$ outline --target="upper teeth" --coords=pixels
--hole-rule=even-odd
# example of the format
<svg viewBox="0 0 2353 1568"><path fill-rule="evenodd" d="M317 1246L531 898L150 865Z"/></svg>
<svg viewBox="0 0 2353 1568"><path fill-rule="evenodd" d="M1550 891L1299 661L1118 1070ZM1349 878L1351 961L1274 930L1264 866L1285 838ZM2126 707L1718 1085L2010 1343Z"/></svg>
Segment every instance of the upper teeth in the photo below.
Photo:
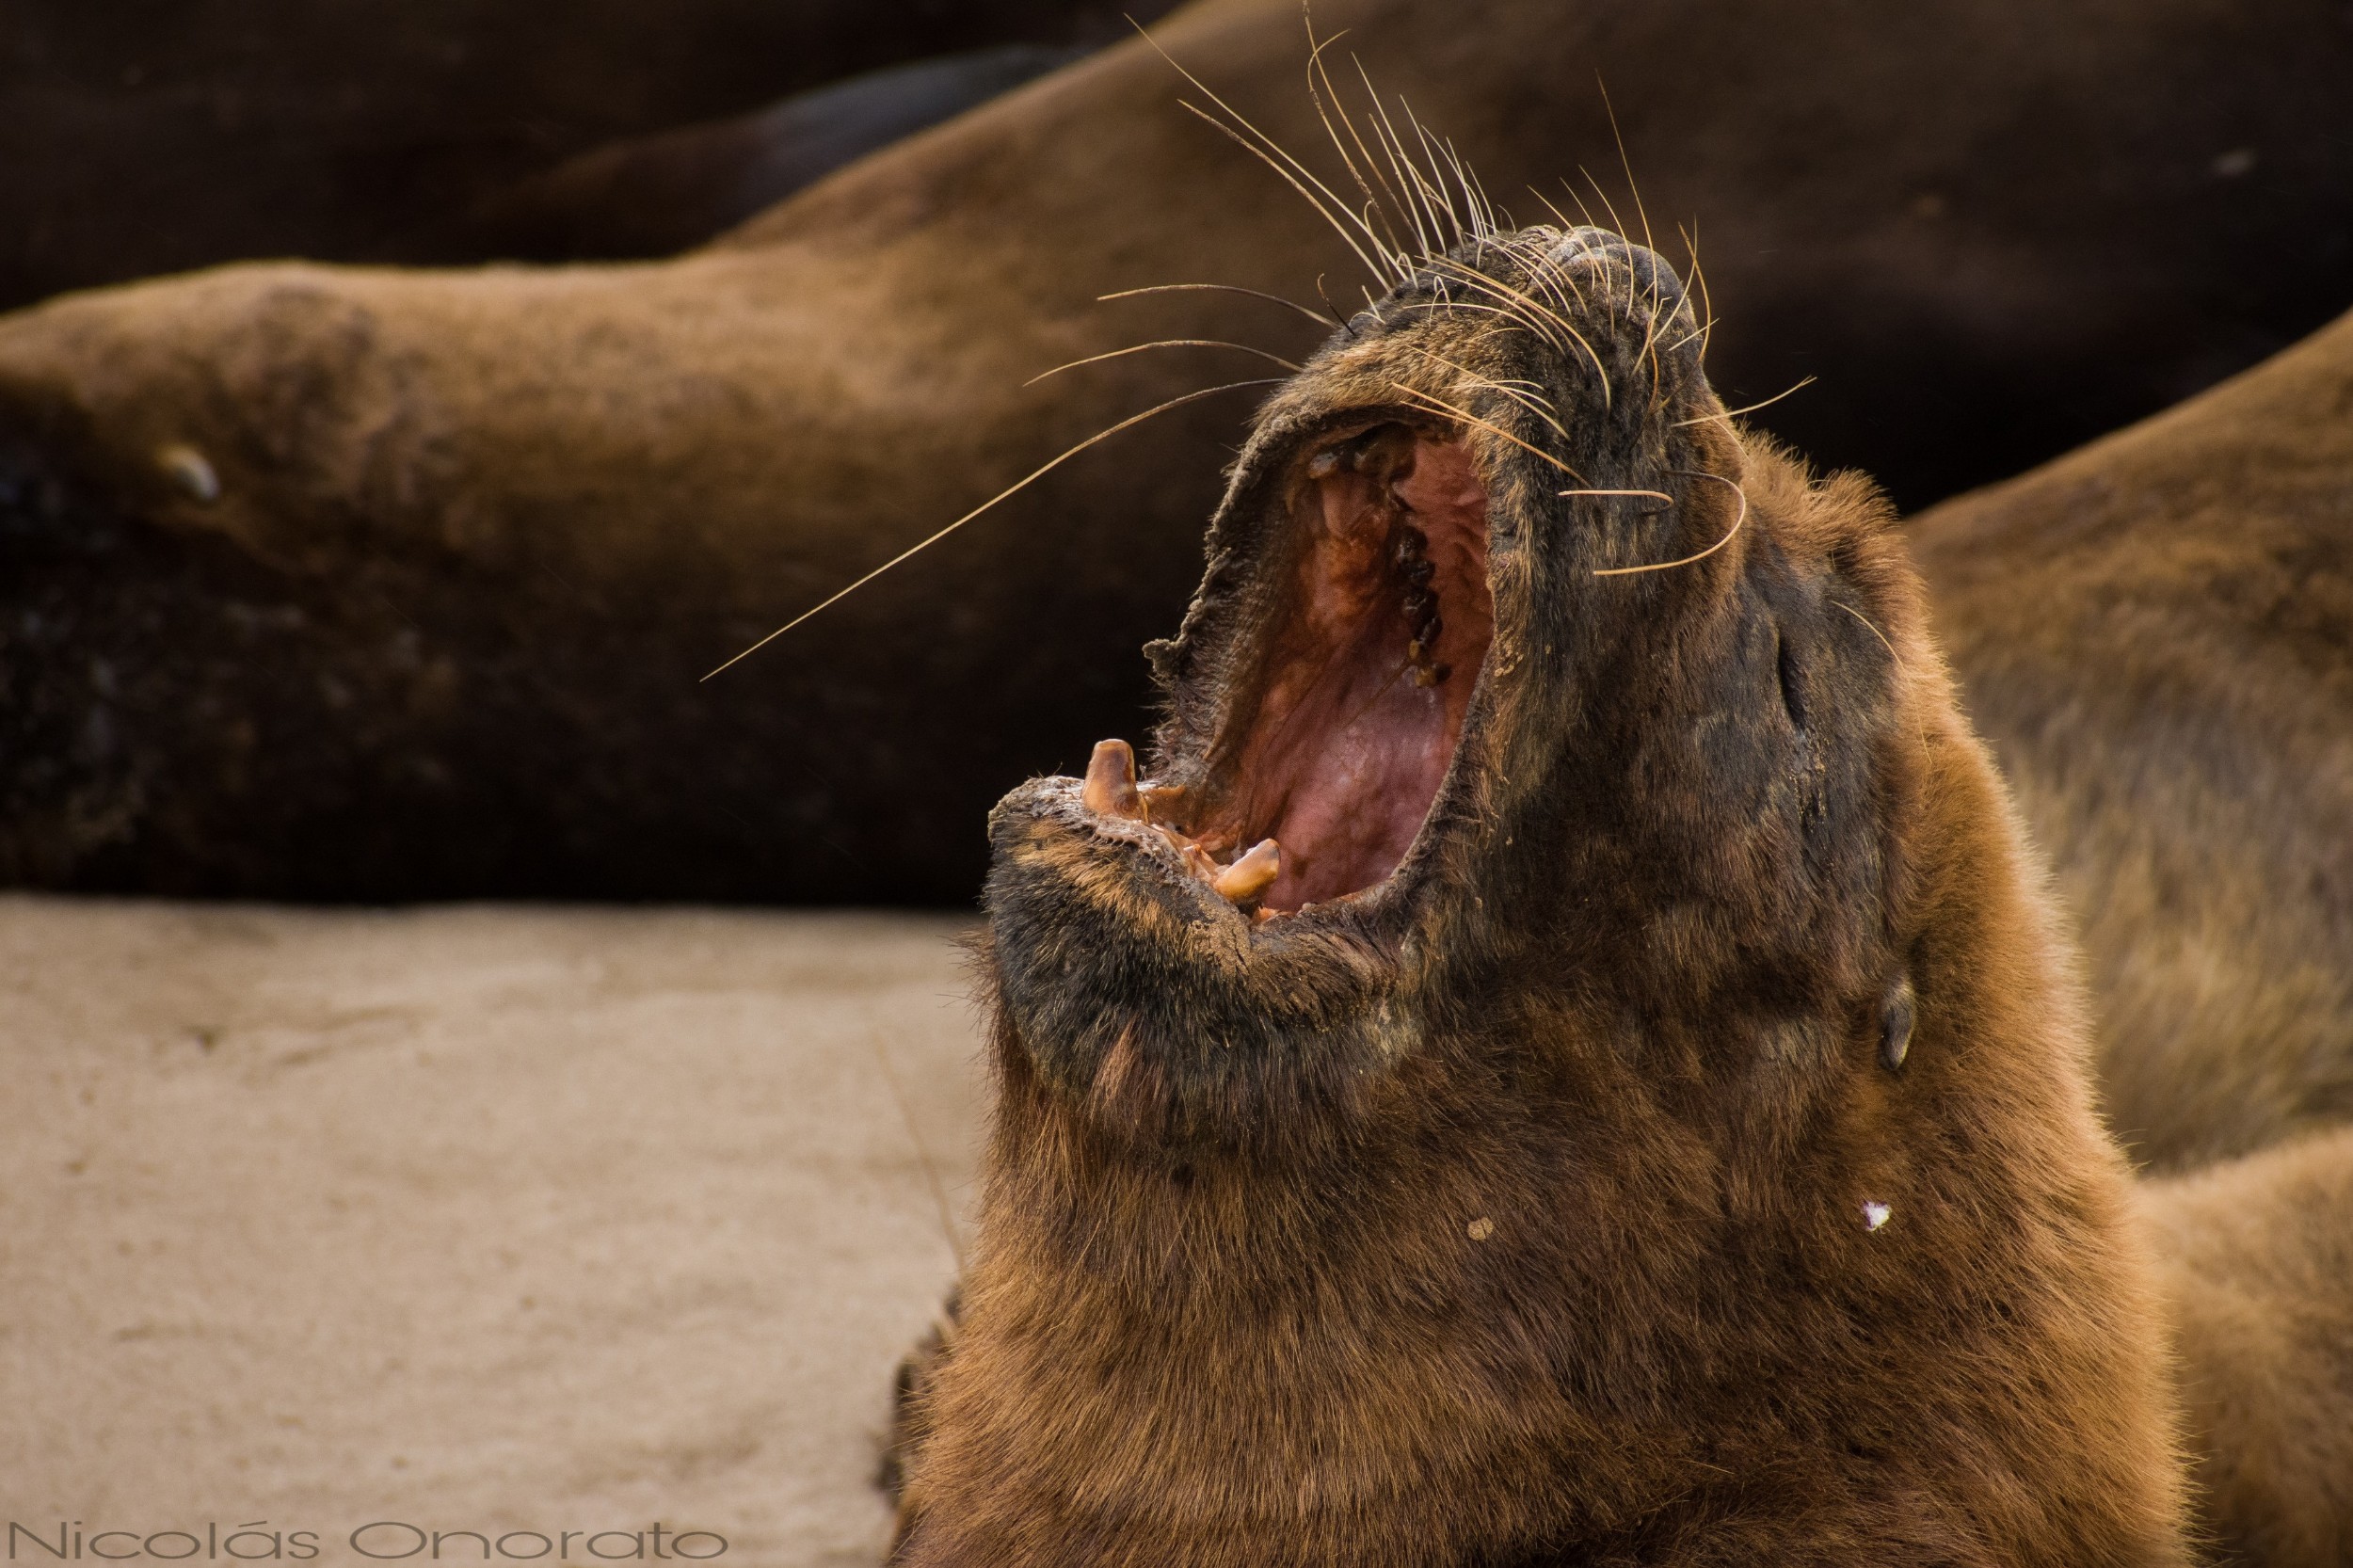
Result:
<svg viewBox="0 0 2353 1568"><path fill-rule="evenodd" d="M1411 632L1407 653L1415 685L1427 688L1446 680L1451 668L1433 657L1443 627L1438 598L1429 584L1435 568L1427 557L1427 536L1413 524L1400 521L1390 551L1391 565L1408 586L1400 604Z"/></svg>

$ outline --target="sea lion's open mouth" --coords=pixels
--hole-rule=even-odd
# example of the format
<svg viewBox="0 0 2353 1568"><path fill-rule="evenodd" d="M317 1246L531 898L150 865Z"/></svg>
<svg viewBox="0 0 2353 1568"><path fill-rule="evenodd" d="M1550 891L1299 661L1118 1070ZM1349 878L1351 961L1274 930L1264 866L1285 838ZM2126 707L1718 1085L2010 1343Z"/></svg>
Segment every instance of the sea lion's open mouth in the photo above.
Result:
<svg viewBox="0 0 2353 1568"><path fill-rule="evenodd" d="M1459 742L1477 676L1493 636L1494 608L1487 578L1486 491L1465 442L1422 422L1385 418L1345 425L1302 447L1280 502L1286 531L1267 567L1261 614L1226 681L1224 721L1196 787L1133 787L1129 748L1115 741L1098 747L1083 799L1091 810L1148 821L1221 895L1265 917L1353 895L1381 883L1399 866L1428 816Z"/></svg>
<svg viewBox="0 0 2353 1568"><path fill-rule="evenodd" d="M1618 876L1621 795L1580 772L1595 758L1638 754L1662 703L1677 712L1777 700L1769 651L1737 662L1739 691L1693 696L1654 647L1681 607L1715 605L1746 558L1740 453L1699 367L1700 324L1664 264L1611 234L1529 230L1435 262L1345 324L1259 410L1206 539L1206 574L1176 636L1146 647L1166 700L1142 783L1128 744L1104 742L1083 779L1033 777L991 813L990 974L1024 1064L1140 1149L1221 1140L1289 1160L1298 1151L1235 1109L1267 1093L1327 1106L1344 1120L1385 1064L1417 1050L1424 997L1559 915L1563 876ZM1701 846L1665 840L1645 864L1706 863L1720 832ZM1284 1066L1308 1037L1321 1067L1303 1078Z"/></svg>

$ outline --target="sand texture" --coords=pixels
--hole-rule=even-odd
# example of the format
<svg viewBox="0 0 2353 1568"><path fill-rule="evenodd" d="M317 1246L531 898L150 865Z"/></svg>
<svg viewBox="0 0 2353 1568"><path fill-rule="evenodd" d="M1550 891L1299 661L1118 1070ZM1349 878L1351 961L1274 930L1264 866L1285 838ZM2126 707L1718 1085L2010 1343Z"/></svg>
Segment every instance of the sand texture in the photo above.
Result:
<svg viewBox="0 0 2353 1568"><path fill-rule="evenodd" d="M347 1534L379 1519L451 1532L711 1530L728 1542L723 1561L806 1566L875 1562L888 1520L872 1480L895 1359L926 1324L955 1266L918 1139L962 1206L980 1102L975 1030L953 920L939 918L480 907L340 912L0 898L0 1050L5 1050L8 1129L0 1144L0 1510L30 1529L217 1530L197 1561L243 1523L314 1533L319 1562L364 1562ZM592 1562L630 1553L627 1538L578 1535L539 1561ZM474 1538L448 1535L440 1560L481 1560ZM384 1530L365 1539L390 1556L410 1538ZM18 1560L51 1560L20 1538Z"/></svg>

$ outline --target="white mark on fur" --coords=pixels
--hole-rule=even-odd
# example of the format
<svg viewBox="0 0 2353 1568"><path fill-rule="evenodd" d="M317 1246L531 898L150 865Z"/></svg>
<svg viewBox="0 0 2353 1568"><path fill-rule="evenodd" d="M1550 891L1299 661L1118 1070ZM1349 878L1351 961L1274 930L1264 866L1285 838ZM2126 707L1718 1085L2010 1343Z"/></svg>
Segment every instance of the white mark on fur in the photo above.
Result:
<svg viewBox="0 0 2353 1568"><path fill-rule="evenodd" d="M1889 1204L1874 1201L1865 1201L1862 1206L1865 1226L1867 1231L1875 1232L1883 1226L1890 1219L1892 1211Z"/></svg>
<svg viewBox="0 0 2353 1568"><path fill-rule="evenodd" d="M216 471L201 452L186 443L170 443L157 450L156 460L168 478L189 498L200 504L209 504L219 497L220 486Z"/></svg>

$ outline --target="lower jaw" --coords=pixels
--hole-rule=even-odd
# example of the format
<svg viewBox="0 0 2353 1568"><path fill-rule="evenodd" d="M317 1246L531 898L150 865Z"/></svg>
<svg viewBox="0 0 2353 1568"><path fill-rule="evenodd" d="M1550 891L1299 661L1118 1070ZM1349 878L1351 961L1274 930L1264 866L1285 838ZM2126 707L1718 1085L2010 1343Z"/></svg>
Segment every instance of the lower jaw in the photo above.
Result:
<svg viewBox="0 0 2353 1568"><path fill-rule="evenodd" d="M1353 901L1266 919L1234 902L1170 849L1150 823L1092 812L1077 780L1035 779L1006 797L990 819L994 856L986 891L994 989L1004 1018L1039 1077L1093 1120L1144 1144L1223 1143L1240 1147L1281 1141L1289 1114L1319 1105L1349 1123L1353 1096L1374 1066L1407 1050L1391 1000L1410 978L1400 959L1398 919L1411 891L1393 878ZM1302 1043L1313 1041L1315 1070L1299 1075Z"/></svg>

